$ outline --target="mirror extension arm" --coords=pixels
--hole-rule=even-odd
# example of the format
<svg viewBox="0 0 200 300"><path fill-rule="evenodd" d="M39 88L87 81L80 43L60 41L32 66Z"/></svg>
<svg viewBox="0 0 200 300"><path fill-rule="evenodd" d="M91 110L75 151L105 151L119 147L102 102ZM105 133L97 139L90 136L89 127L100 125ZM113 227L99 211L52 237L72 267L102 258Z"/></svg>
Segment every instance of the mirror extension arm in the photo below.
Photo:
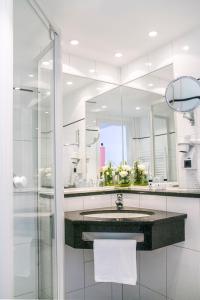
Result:
<svg viewBox="0 0 200 300"><path fill-rule="evenodd" d="M194 97L190 97L181 99L175 99L169 100L169 103L177 102L184 101L182 102L191 100L195 99L199 99L200 101L200 96L192 96Z"/></svg>

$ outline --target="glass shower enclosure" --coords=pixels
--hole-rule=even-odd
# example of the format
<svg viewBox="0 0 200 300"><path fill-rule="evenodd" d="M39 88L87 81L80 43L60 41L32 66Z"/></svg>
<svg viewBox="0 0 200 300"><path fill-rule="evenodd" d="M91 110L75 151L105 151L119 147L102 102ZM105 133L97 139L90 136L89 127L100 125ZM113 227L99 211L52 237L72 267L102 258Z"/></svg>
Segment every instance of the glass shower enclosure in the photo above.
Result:
<svg viewBox="0 0 200 300"><path fill-rule="evenodd" d="M14 2L14 55L13 118L13 155L14 165L13 169L14 195L14 296L18 299L48 299L57 298L57 272L56 249L56 203L55 172L56 168L55 149L55 55L55 35L35 1L20 0Z"/></svg>

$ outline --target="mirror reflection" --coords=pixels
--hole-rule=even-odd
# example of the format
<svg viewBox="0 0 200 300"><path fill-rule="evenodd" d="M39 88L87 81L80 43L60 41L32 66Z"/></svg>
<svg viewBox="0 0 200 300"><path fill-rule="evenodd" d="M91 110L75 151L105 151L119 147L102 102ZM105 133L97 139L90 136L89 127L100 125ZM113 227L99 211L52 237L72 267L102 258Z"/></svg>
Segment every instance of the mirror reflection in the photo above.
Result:
<svg viewBox="0 0 200 300"><path fill-rule="evenodd" d="M89 147L90 143L87 144L86 151L88 153L87 168L88 179L92 181L92 178L99 178L99 171L102 167L111 165L111 169L106 169L105 172L115 171L115 177L110 184L116 184L116 174L121 185L126 180L121 180L119 172L123 171L127 172L129 167L132 171L126 183L129 187L130 182L145 185L148 179L157 177L160 180L176 181L177 176L176 171L176 137L174 117L174 113L168 106L164 100L164 93L166 87L173 77L173 66L170 65L164 68L129 83L125 86L117 88L94 99L86 104L86 122L87 126L86 133L86 139L95 141L95 145L93 148ZM134 179L135 167L137 171L136 162L145 175L141 176L142 180ZM126 164L125 170L120 168ZM105 182L105 176L103 172L103 178ZM104 159L102 164L102 154Z"/></svg>
<svg viewBox="0 0 200 300"><path fill-rule="evenodd" d="M182 76L184 77L177 78L177 79L170 82L166 90L165 98L169 107L176 111L183 112L188 112L192 111L199 105L200 99L200 85L199 80L189 76Z"/></svg>
<svg viewBox="0 0 200 300"><path fill-rule="evenodd" d="M175 180L177 176L174 176L175 168L172 162L175 155L175 142L174 138L175 134L174 118L174 114L163 101L163 97L160 95L152 92L129 88L123 88L123 123L125 130L125 138L123 142L124 147L127 154L127 161L128 165L133 166L135 161L137 161L143 165L149 178L157 176L170 180ZM171 173L174 169L173 177Z"/></svg>
<svg viewBox="0 0 200 300"><path fill-rule="evenodd" d="M164 95L166 87L173 78L173 66L171 65L156 71L122 86L118 86L98 81L65 74L64 79L65 92L64 97L64 136L63 141L64 147L65 183L65 187L75 187L109 185L121 186L140 185L147 185L149 179L160 180L176 181L177 177L176 170L176 131L174 119L174 113L165 102Z"/></svg>
<svg viewBox="0 0 200 300"><path fill-rule="evenodd" d="M67 74L63 74L64 99L63 100L63 117L64 121L63 126L64 164L64 184L66 188L84 186L93 184L97 185L97 172L96 159L91 160L95 163L88 170L87 164L90 160L89 158L90 154L86 150L90 149L94 150L92 156L97 157L97 151L95 148L99 143L99 130L96 124L88 125L88 121L86 117L86 103L89 103L94 106L92 110L99 110L93 103L95 98L102 94L110 93L108 91L116 87L115 85L95 80L72 75ZM86 128L89 128L87 136L86 134ZM89 170L92 175L88 175ZM103 110L106 108L100 108Z"/></svg>
<svg viewBox="0 0 200 300"><path fill-rule="evenodd" d="M99 174L99 170L103 167L110 164L115 168L122 162L123 157L124 153L124 149L122 143L123 128L122 121L122 111L121 88L116 88L114 89L86 102L86 151L87 155L86 159L87 173L86 171L88 181L92 182L100 179Z"/></svg>

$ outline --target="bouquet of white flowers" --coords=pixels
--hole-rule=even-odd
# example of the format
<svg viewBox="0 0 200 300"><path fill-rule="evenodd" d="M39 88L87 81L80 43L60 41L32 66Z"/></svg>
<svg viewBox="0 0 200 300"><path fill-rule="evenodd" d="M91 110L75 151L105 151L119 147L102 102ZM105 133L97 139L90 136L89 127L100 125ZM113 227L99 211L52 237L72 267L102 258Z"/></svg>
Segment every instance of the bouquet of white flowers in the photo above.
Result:
<svg viewBox="0 0 200 300"><path fill-rule="evenodd" d="M131 184L131 167L129 165L123 164L124 165L120 165L117 169L116 173L118 176L118 182L119 186L130 186Z"/></svg>
<svg viewBox="0 0 200 300"><path fill-rule="evenodd" d="M113 181L114 181L113 179L115 175L115 171L114 168L113 168L111 163L108 164L110 165L103 166L100 171L100 178L103 179L104 183L104 185L108 186L112 186L114 184Z"/></svg>
<svg viewBox="0 0 200 300"><path fill-rule="evenodd" d="M134 163L133 172L133 181L134 185L147 185L148 181L147 183L147 173L144 165L142 165L139 161L135 161Z"/></svg>

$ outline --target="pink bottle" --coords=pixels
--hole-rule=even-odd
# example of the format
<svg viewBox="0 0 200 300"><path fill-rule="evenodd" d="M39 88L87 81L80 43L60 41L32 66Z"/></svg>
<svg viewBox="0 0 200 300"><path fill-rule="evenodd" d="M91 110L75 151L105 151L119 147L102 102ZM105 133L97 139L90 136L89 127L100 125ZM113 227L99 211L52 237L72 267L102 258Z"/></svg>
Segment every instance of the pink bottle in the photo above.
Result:
<svg viewBox="0 0 200 300"><path fill-rule="evenodd" d="M105 146L104 148L103 143L101 143L100 150L100 167L101 169L104 165L105 167Z"/></svg>

